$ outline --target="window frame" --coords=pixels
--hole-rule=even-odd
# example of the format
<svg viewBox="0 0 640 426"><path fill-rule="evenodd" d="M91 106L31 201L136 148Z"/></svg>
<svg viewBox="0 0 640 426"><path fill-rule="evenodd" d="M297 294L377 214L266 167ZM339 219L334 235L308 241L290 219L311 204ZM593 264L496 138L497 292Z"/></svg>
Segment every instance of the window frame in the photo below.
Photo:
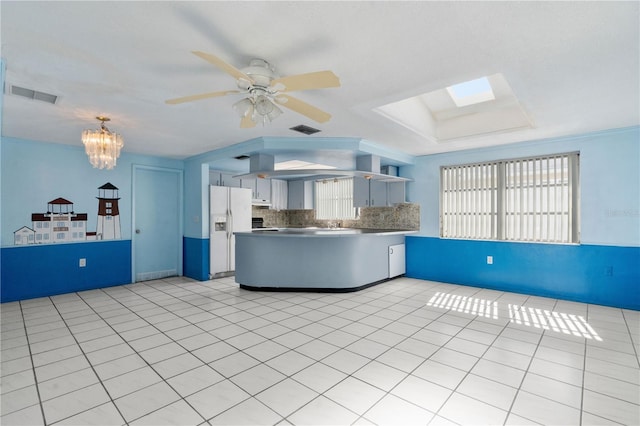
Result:
<svg viewBox="0 0 640 426"><path fill-rule="evenodd" d="M359 217L359 209L354 206L354 192L353 177L349 177L345 178L332 178L316 180L314 183L314 196L315 218L317 220L334 220L338 221L347 220L357 220ZM322 193L319 189L319 185L337 182L339 181L348 181L350 182L343 187L351 190L350 194L342 194L332 200L336 203L342 203L342 210L353 209L351 215L337 216L341 208L336 205L333 207L333 213L337 213L331 216L323 215L326 208L322 206L322 202L326 200L320 200Z"/></svg>
<svg viewBox="0 0 640 426"><path fill-rule="evenodd" d="M439 205L439 238L451 239L563 244L580 244L580 151L569 152L504 159L472 163L446 165L440 166ZM478 210L473 203L483 203L481 193L484 189L494 191L490 196L492 210L488 213L495 216L491 224L491 234L479 236L473 227L478 225L476 221L458 218L458 222L463 221L463 230L459 231L460 224L452 225L452 221L445 221L446 216L475 216L488 214L483 209ZM478 170L484 167L495 167L494 174L489 178L491 182L490 186L478 184ZM508 218L518 219L518 235L514 236ZM509 165L517 165L520 179L517 183L515 177L518 173L510 174ZM567 205L556 206L558 195L562 202L565 190ZM536 210L536 199L540 200L540 205L547 204L544 211ZM555 232L549 235L550 217L553 217ZM566 160L566 164L557 169L557 159ZM450 212L451 205L456 203L457 212ZM563 228L562 216L566 216L567 228ZM548 162L545 167L535 168L544 161ZM549 160L554 160L554 168L549 168ZM554 188L553 194L555 198L551 201L550 188ZM451 173L458 173L453 184ZM554 183L549 181L553 169ZM459 178L467 172L473 176ZM546 229L546 239L542 234L542 228ZM456 194L456 201L451 201L452 194ZM450 231L446 226L453 226L456 230ZM542 194L546 192L546 200L542 200ZM471 204L475 210L467 212ZM546 227L541 224L545 218L547 222ZM557 170L562 170L558 181ZM515 199L519 201L519 206L514 206ZM552 212L551 203L557 208ZM524 204L529 210L523 211ZM527 170L522 168L526 162ZM546 183L542 179L546 174ZM464 226L472 227L468 231Z"/></svg>

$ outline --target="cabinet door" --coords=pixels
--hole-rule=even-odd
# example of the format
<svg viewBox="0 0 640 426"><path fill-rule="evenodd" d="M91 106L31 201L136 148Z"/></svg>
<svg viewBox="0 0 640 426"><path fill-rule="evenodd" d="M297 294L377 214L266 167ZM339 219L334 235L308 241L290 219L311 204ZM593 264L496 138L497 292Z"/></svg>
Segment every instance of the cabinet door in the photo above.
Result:
<svg viewBox="0 0 640 426"><path fill-rule="evenodd" d="M271 183L269 179L262 179L258 178L256 181L256 198L262 200L270 200L271 194Z"/></svg>
<svg viewBox="0 0 640 426"><path fill-rule="evenodd" d="M221 173L217 171L210 171L209 174L209 185L218 186L222 186L221 183Z"/></svg>
<svg viewBox="0 0 640 426"><path fill-rule="evenodd" d="M288 209L313 209L314 203L313 197L314 181L293 180L288 182Z"/></svg>
<svg viewBox="0 0 640 426"><path fill-rule="evenodd" d="M359 177L353 177L353 201L354 207L369 207L369 180Z"/></svg>
<svg viewBox="0 0 640 426"><path fill-rule="evenodd" d="M386 206L387 204L387 186L386 182L374 180L369 180L369 186L370 184L369 193L369 197L370 199L369 206L375 207Z"/></svg>
<svg viewBox="0 0 640 426"><path fill-rule="evenodd" d="M388 182L387 185L387 202L389 206L396 204L405 202L405 182Z"/></svg>
<svg viewBox="0 0 640 426"><path fill-rule="evenodd" d="M220 180L221 182L220 186L233 187L241 187L241 180L236 178L233 178L233 174L231 173L220 173Z"/></svg>
<svg viewBox="0 0 640 426"><path fill-rule="evenodd" d="M304 181L300 180L293 180L288 182L288 209L303 209L304 201Z"/></svg>
<svg viewBox="0 0 640 426"><path fill-rule="evenodd" d="M395 245L389 246L389 279L406 273L405 252L405 244L399 244Z"/></svg>
<svg viewBox="0 0 640 426"><path fill-rule="evenodd" d="M241 187L243 188L247 188L252 190L252 199L256 199L257 198L256 189L256 179L241 179Z"/></svg>
<svg viewBox="0 0 640 426"><path fill-rule="evenodd" d="M302 209L314 209L314 181L304 181L303 188L304 189L303 194L303 200Z"/></svg>

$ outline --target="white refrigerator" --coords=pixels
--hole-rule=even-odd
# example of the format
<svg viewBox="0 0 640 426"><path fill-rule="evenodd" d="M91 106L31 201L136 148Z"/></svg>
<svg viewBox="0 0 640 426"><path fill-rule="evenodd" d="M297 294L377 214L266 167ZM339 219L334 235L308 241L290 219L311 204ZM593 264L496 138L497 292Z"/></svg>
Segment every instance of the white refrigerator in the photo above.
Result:
<svg viewBox="0 0 640 426"><path fill-rule="evenodd" d="M251 232L251 201L252 193L251 189L214 186L210 186L210 278L217 278L235 274L235 241L234 232Z"/></svg>

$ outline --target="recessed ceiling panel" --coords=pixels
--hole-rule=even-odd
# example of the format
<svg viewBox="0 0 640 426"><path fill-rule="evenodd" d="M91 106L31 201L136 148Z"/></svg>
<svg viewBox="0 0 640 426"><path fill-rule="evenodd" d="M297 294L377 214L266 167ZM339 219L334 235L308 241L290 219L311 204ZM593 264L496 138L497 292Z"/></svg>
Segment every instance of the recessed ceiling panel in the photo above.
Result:
<svg viewBox="0 0 640 426"><path fill-rule="evenodd" d="M441 142L495 132L511 131L533 127L530 120L502 74L494 74L415 96L375 108L374 111L432 141Z"/></svg>

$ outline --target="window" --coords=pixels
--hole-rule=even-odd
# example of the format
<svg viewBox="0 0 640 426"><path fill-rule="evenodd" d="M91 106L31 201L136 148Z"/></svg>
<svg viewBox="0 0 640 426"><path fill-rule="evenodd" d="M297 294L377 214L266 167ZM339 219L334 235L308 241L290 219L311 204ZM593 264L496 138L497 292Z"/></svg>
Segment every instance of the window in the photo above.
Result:
<svg viewBox="0 0 640 426"><path fill-rule="evenodd" d="M357 218L357 209L353 205L353 178L344 178L342 179L331 179L315 182L315 195L316 219L323 220L348 220Z"/></svg>
<svg viewBox="0 0 640 426"><path fill-rule="evenodd" d="M447 87L448 92L457 107L463 107L496 99L491 86L491 85L487 77L483 77L475 80L468 81Z"/></svg>
<svg viewBox="0 0 640 426"><path fill-rule="evenodd" d="M480 239L566 243L577 243L579 238L578 203L579 153L564 154L472 164L441 167L441 198L440 202L441 236L447 238Z"/></svg>

